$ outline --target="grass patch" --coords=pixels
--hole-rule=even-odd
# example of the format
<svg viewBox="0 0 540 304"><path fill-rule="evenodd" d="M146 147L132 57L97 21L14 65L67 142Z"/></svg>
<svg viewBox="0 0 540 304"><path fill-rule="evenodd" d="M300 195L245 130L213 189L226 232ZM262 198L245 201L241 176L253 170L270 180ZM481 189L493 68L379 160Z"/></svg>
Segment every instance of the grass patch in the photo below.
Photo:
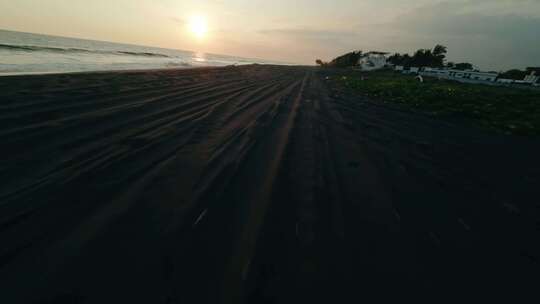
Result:
<svg viewBox="0 0 540 304"><path fill-rule="evenodd" d="M339 77L333 77L346 87L383 100L407 105L425 111L434 115L457 115L478 123L485 127L500 130L510 134L531 135L540 135L540 90L534 89L522 89L472 84L466 84L453 81L425 78L423 83L418 82L414 77L386 71L368 73L350 72L345 72Z"/></svg>

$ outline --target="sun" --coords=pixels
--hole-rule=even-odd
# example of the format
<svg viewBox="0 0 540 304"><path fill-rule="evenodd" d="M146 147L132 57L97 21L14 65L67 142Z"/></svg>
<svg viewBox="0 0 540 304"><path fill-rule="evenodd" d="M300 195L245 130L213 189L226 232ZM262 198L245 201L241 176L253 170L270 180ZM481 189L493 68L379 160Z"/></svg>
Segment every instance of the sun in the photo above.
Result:
<svg viewBox="0 0 540 304"><path fill-rule="evenodd" d="M208 31L208 27L206 19L202 16L198 15L193 15L189 20L189 24L188 24L190 32L197 38L200 39L206 37Z"/></svg>

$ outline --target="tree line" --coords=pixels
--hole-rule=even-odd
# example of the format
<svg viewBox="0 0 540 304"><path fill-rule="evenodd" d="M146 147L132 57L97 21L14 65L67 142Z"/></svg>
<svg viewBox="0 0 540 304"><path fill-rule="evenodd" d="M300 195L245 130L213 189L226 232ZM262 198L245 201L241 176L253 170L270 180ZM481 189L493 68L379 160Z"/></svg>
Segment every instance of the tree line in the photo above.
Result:
<svg viewBox="0 0 540 304"><path fill-rule="evenodd" d="M447 47L443 45L438 44L432 49L418 49L412 56L407 53L404 54L396 53L388 57L387 61L392 64L397 66L412 67L421 67L446 68L460 70L474 70L473 64L467 62L455 63L446 61ZM329 62L324 62L318 58L315 64L325 67L332 67L343 68L357 66L359 61L365 54L361 51L353 51L335 58ZM501 73L500 76L502 78L520 80L533 71L535 71L537 75L540 75L540 68L531 68L526 69L525 71L514 69Z"/></svg>
<svg viewBox="0 0 540 304"><path fill-rule="evenodd" d="M420 49L415 52L413 56L411 56L407 53L402 55L398 53L396 53L388 58L388 62L397 65L408 67L418 67L447 68L461 70L471 70L475 68L471 63L465 62L460 63L448 62L445 61L447 52L447 47L439 44L432 49Z"/></svg>
<svg viewBox="0 0 540 304"><path fill-rule="evenodd" d="M399 65L407 67L415 66L416 67L427 67L440 68L445 67L454 69L465 70L473 69L473 64L464 62L460 63L446 62L447 47L439 44L432 49L418 49L412 56L407 53L404 54L396 53L388 57L388 62L394 65ZM363 51L353 51L335 58L329 62L324 62L319 59L315 60L317 65L329 67L349 67L356 66L359 60L363 55Z"/></svg>
<svg viewBox="0 0 540 304"><path fill-rule="evenodd" d="M336 67L340 68L356 66L358 63L359 59L363 57L363 52L361 51L353 51L351 52L350 52L335 58L332 61L328 62L324 62L320 59L317 59L316 62L317 65L328 67Z"/></svg>
<svg viewBox="0 0 540 304"><path fill-rule="evenodd" d="M518 80L522 80L527 75L534 71L536 75L540 75L540 67L529 67L524 71L517 69L512 69L500 74L499 78Z"/></svg>

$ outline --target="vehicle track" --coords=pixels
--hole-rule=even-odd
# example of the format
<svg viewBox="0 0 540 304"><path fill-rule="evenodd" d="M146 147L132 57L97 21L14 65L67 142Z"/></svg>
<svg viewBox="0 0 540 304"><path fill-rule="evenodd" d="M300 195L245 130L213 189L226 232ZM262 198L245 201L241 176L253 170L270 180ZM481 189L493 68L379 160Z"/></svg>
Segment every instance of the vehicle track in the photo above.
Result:
<svg viewBox="0 0 540 304"><path fill-rule="evenodd" d="M423 297L431 299L442 294L480 293L495 286L497 291L526 292L534 290L534 276L538 268L538 207L536 203L540 146L536 140L510 138L461 126L395 106L378 103L356 93L346 91L326 81L326 73L340 73L305 67L251 65L237 67L10 77L0 78L0 302L5 303L60 303L67 298L78 303L341 303L352 299L369 302Z"/></svg>

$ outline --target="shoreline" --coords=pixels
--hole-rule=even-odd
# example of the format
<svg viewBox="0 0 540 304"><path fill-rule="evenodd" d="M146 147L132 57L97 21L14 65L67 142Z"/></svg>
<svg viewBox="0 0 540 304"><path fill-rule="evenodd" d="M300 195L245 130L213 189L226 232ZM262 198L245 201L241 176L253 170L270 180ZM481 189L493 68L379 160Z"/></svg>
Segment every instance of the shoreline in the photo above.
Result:
<svg viewBox="0 0 540 304"><path fill-rule="evenodd" d="M182 67L160 68L138 69L128 69L106 70L83 71L63 72L34 72L6 73L0 73L0 78L5 77L33 76L61 75L97 74L118 73L129 73L150 72L171 71L180 70L203 69L215 69L237 67L251 66L256 65L263 66L294 67L298 67L313 68L316 66L312 66L293 64L282 64L260 63L247 63L243 64L235 64L219 66L198 66Z"/></svg>
<svg viewBox="0 0 540 304"><path fill-rule="evenodd" d="M240 65L255 63L280 64L286 65L291 63L274 60L269 60L203 52L110 42L21 32L0 29L0 51L4 65L0 63L0 76L19 75L67 73L80 72L109 71L124 70L182 68L193 68L203 66L222 66L235 64Z"/></svg>
<svg viewBox="0 0 540 304"><path fill-rule="evenodd" d="M124 72L128 73L135 72L144 72L146 71L151 72L155 72L173 70L183 70L207 68L223 68L230 67L235 65L227 65L223 66L196 66L182 67L160 68L138 69L129 69L107 70L93 70L89 71L55 72L32 72L0 73L0 77L24 76L57 75L64 75L62 74L71 75L85 74L104 73L120 73ZM248 63L246 64L236 65L237 66L253 65L253 63Z"/></svg>

